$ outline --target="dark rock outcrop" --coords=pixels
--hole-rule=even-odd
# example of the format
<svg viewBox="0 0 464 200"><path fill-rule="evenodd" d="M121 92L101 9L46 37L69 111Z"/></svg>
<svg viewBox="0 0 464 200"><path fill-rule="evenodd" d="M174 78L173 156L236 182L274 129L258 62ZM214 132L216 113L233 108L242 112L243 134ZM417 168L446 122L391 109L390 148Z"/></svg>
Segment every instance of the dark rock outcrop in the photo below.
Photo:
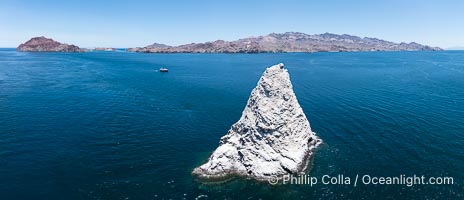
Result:
<svg viewBox="0 0 464 200"><path fill-rule="evenodd" d="M36 37L32 38L28 41L23 44L19 45L16 50L18 51L33 52L84 52L85 50L78 47L78 46L61 43L45 37L41 36L42 37Z"/></svg>
<svg viewBox="0 0 464 200"><path fill-rule="evenodd" d="M443 50L437 47L432 47L413 42L409 43L396 43L374 38L365 37L363 38L346 34L340 35L328 33L311 35L297 32L288 32L286 33L274 33L264 36L246 38L233 41L227 41L219 40L211 42L199 43L194 43L177 46L170 46L156 43L145 47L129 48L128 51L136 52L155 53L265 53L272 52L276 53L281 52L334 52L347 51L351 52L358 51L432 51Z"/></svg>

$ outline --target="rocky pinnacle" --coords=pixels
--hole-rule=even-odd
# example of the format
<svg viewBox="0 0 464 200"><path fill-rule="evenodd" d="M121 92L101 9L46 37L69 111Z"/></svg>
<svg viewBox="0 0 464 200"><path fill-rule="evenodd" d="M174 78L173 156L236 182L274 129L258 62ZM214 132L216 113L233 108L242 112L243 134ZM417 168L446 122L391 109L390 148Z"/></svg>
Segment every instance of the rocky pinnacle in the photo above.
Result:
<svg viewBox="0 0 464 200"><path fill-rule="evenodd" d="M192 173L201 178L215 179L234 175L250 177L259 180L267 180L275 176L279 177L284 175L303 172L306 168L315 148L322 142L311 129L309 122L300 106L293 90L288 71L282 63L268 68L263 73L257 85L252 91L241 117L230 129L226 135L221 138L219 145L209 158L206 163L194 169Z"/></svg>

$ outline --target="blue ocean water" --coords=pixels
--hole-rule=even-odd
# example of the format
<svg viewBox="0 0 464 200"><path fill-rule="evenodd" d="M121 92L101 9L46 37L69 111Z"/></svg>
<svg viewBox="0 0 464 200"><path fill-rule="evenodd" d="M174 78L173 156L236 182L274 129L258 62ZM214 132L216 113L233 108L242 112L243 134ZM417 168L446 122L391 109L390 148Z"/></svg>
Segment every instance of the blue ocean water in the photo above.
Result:
<svg viewBox="0 0 464 200"><path fill-rule="evenodd" d="M452 199L464 199L464 51L416 52L315 53L259 54L143 54L120 52L62 53L29 53L17 52L12 49L1 49L0 54L0 199L193 199L200 197L207 199ZM193 168L204 162L218 145L219 140L239 118L251 91L266 67L281 62L285 63L290 73L296 95L314 130L325 142L316 152L308 175L316 177L342 175L353 178L357 175L385 176L414 175L454 177L454 185L356 185L280 185L274 186L241 178L215 184L199 182L190 174ZM158 73L160 67L169 67L170 73Z"/></svg>

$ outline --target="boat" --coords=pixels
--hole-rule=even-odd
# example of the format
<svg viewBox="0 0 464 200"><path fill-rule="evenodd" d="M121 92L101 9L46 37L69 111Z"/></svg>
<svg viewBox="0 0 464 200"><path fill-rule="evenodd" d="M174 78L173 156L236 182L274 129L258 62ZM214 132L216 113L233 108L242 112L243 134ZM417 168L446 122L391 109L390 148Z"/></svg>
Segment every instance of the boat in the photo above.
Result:
<svg viewBox="0 0 464 200"><path fill-rule="evenodd" d="M162 72L168 72L168 69L166 68L160 68L159 71Z"/></svg>

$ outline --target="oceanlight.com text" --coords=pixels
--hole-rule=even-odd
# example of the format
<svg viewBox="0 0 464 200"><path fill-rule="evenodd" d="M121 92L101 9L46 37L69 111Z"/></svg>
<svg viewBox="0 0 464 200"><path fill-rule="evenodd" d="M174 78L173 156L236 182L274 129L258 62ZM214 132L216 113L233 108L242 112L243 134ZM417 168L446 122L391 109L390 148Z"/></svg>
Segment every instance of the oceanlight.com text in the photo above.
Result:
<svg viewBox="0 0 464 200"><path fill-rule="evenodd" d="M291 175L285 175L281 177L272 177L268 180L270 184L274 185L277 184L286 184L305 185L309 185L311 186L319 184L328 185L352 185L355 187L361 184L364 185L406 185L407 187L411 187L415 185L452 185L455 181L453 177L447 177L441 176L435 177L433 176L429 177L422 175L414 175L408 176L403 174L398 176L382 176L360 175L358 174L352 177L341 174L335 175L324 175L320 177L311 176L303 174L303 175Z"/></svg>

